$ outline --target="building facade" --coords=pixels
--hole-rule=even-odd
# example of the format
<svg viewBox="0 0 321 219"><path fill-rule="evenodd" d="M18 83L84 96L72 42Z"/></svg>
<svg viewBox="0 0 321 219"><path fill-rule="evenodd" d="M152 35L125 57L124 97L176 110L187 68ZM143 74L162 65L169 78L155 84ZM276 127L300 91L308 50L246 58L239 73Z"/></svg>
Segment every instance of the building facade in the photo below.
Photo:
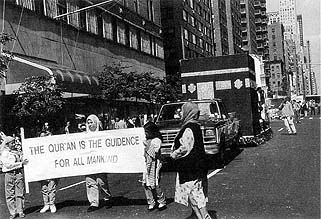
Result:
<svg viewBox="0 0 321 219"><path fill-rule="evenodd" d="M179 71L179 60L184 59L202 57L214 56L214 36L212 22L211 0L200 1L190 0L163 0L160 2L161 8L161 12L164 42L165 60L166 75L177 75Z"/></svg>
<svg viewBox="0 0 321 219"><path fill-rule="evenodd" d="M228 55L229 53L228 29L227 18L227 14L226 1L224 0L218 0L214 1L210 1L212 2L213 24L214 29L215 55L217 56ZM231 26L229 26L230 30Z"/></svg>
<svg viewBox="0 0 321 219"><path fill-rule="evenodd" d="M255 14L255 18L256 34L257 50L257 54L261 56L262 56L264 61L268 61L269 54L268 39L267 30L267 26L268 20L266 12L266 0L257 0L254 2Z"/></svg>
<svg viewBox="0 0 321 219"><path fill-rule="evenodd" d="M226 0L226 13L228 30L228 39L229 53L230 55L239 54L244 52L242 49L242 44L241 15L240 0Z"/></svg>
<svg viewBox="0 0 321 219"><path fill-rule="evenodd" d="M296 11L296 1L294 0L279 0L279 13L280 21L284 26L285 31L284 34L285 39L290 39L295 40L296 37L295 36L297 32L296 28L297 24L297 19L296 21L297 16Z"/></svg>
<svg viewBox="0 0 321 219"><path fill-rule="evenodd" d="M276 22L280 22L280 19L279 12L268 12L267 14L268 20L268 24L271 24Z"/></svg>
<svg viewBox="0 0 321 219"><path fill-rule="evenodd" d="M165 73L163 42L161 35L160 2L151 0L113 1L95 6L103 1L76 1L68 0L64 1L48 0L41 1L33 0L23 0L19 1L9 0L5 5L1 3L0 10L5 13L0 19L4 26L4 32L13 35L16 40L7 44L4 49L8 51L14 55L14 60L9 66L6 83L4 87L7 96L24 81L26 77L36 75L40 72L51 73L58 78L57 82L68 82L65 92L71 97L85 97L81 100L77 99L78 105L70 105L66 114L85 114L94 113L99 115L103 113L122 114L122 116L143 112L142 108L135 107L136 102L125 101L115 102L107 104L103 102L95 101L91 98L91 90L86 88L98 87L96 73L102 71L105 65L112 65L116 63L126 67L127 71L134 71L138 73L150 72L159 77L164 77ZM89 107L90 104L80 104L81 101L89 101L96 106ZM80 10L89 6L94 6L87 10ZM69 98L67 102L73 102L74 98ZM69 16L60 16L69 12ZM79 9L81 12L71 13ZM30 71L23 71L27 67Z"/></svg>
<svg viewBox="0 0 321 219"><path fill-rule="evenodd" d="M244 51L248 51L251 54L257 54L256 30L255 19L255 10L254 5L255 1L253 0L240 0L241 10L241 14L242 34L242 47Z"/></svg>

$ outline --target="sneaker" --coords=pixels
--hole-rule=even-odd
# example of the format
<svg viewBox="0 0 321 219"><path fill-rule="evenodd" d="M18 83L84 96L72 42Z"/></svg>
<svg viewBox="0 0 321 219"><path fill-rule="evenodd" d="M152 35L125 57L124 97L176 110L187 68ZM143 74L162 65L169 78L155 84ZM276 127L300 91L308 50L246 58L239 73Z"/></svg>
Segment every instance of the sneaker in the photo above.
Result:
<svg viewBox="0 0 321 219"><path fill-rule="evenodd" d="M45 205L40 211L40 213L44 213L50 209L49 205Z"/></svg>
<svg viewBox="0 0 321 219"><path fill-rule="evenodd" d="M50 209L51 213L56 213L57 210L55 205L53 204L54 205L50 205Z"/></svg>
<svg viewBox="0 0 321 219"><path fill-rule="evenodd" d="M12 215L10 215L9 219L13 219L16 218L16 214Z"/></svg>
<svg viewBox="0 0 321 219"><path fill-rule="evenodd" d="M19 215L20 218L24 218L25 216L26 215L22 212L20 212Z"/></svg>
<svg viewBox="0 0 321 219"><path fill-rule="evenodd" d="M167 208L166 204L160 203L158 206L158 210L163 210Z"/></svg>
<svg viewBox="0 0 321 219"><path fill-rule="evenodd" d="M149 204L148 209L150 211L154 210L155 208L155 204Z"/></svg>

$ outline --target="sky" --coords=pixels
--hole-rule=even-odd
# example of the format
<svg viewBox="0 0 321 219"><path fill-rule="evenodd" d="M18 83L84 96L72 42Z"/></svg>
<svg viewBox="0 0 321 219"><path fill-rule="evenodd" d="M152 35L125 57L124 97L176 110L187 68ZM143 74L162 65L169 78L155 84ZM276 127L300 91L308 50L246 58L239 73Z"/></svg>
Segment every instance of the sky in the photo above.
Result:
<svg viewBox="0 0 321 219"><path fill-rule="evenodd" d="M310 41L311 55L311 59L312 67L317 79L318 89L318 94L320 94L321 76L320 78L321 72L320 73L321 65L321 57L320 44L321 40L320 27L320 22L321 18L320 13L320 0L296 0L296 6L297 14L302 14L304 39L305 43L308 39ZM279 0L266 0L267 6L267 12L271 12L278 11L279 7Z"/></svg>

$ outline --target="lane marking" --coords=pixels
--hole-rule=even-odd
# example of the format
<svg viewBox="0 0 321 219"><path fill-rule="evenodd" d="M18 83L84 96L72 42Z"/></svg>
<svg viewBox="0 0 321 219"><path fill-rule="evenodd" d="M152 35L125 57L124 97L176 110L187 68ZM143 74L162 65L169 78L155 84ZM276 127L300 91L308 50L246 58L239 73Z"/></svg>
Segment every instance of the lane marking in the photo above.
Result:
<svg viewBox="0 0 321 219"><path fill-rule="evenodd" d="M209 174L207 176L208 179L215 175L223 169L222 167L221 169L217 169L212 172Z"/></svg>
<svg viewBox="0 0 321 219"><path fill-rule="evenodd" d="M61 188L57 190L60 191L68 189L81 184L85 183L87 181L82 181L77 183Z"/></svg>
<svg viewBox="0 0 321 219"><path fill-rule="evenodd" d="M278 130L279 132L283 130L285 128L281 128Z"/></svg>

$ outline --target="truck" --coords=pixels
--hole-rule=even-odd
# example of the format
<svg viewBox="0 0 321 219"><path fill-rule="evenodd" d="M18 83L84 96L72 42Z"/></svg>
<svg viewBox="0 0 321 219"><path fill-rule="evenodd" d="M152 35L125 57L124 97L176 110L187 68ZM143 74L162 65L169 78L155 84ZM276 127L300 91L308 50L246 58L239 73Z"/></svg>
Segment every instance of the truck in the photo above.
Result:
<svg viewBox="0 0 321 219"><path fill-rule="evenodd" d="M224 153L227 148L234 150L237 149L237 144L239 140L239 120L235 116L235 112L228 113L222 100L217 98L206 100L188 100L197 104L200 110L200 115L199 119L203 136L203 140L206 154L207 154L219 163L224 164ZM162 106L156 119L156 124L159 128L163 138L161 149L161 154L166 157L169 157L174 140L181 127L182 123L179 111L180 111L183 104L188 101L177 101L179 102L167 103Z"/></svg>

